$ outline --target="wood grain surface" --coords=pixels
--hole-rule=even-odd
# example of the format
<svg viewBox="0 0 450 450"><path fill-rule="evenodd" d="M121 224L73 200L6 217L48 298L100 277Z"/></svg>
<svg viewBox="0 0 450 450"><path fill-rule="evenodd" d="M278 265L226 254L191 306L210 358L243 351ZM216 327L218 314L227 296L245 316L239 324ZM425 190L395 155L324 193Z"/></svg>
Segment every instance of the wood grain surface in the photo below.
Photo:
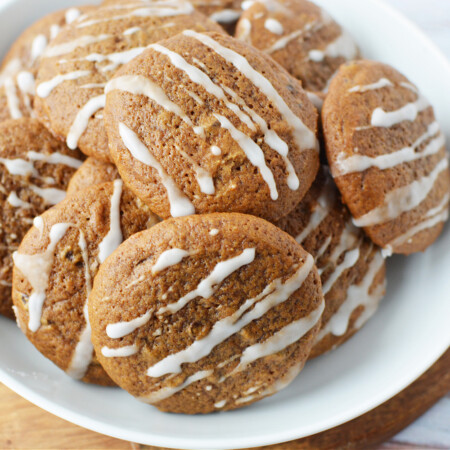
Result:
<svg viewBox="0 0 450 450"><path fill-rule="evenodd" d="M267 447L260 447L259 450L288 450L365 449L376 446L386 441L420 416L438 400L450 391L450 350L448 350L429 370L411 385L395 397L365 415L333 429L299 440ZM44 411L18 396L4 386L0 384L0 449L44 449L132 449L161 450L161 448L144 446L115 439L92 432L71 424Z"/></svg>

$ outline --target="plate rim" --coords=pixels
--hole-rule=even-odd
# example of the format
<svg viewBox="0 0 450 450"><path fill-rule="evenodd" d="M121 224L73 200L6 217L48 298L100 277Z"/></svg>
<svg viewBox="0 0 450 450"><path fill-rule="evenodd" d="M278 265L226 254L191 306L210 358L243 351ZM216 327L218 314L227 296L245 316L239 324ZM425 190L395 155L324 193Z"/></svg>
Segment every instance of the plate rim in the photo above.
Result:
<svg viewBox="0 0 450 450"><path fill-rule="evenodd" d="M386 390L384 396L378 398L374 401L367 401L364 407L353 408L326 421L327 425L316 424L308 427L300 433L294 428L288 431L274 432L269 436L265 435L263 439L256 437L245 437L221 439L220 447L217 447L217 439L202 438L202 442L187 438L155 434L150 435L137 431L124 431L100 420L85 417L81 414L59 405L37 393L23 384L8 372L0 369L0 382L28 401L50 413L62 419L92 431L126 441L177 449L191 448L195 447L199 450L209 450L213 448L230 449L248 448L287 442L309 436L332 429L366 413L396 396L426 372L450 347L450 341L435 348L434 352L429 355L426 364L424 364L411 375L401 377L394 387ZM403 24L407 28L421 39L422 43L434 55L450 78L450 61L443 52L421 28L405 16L394 7L388 4L383 0L365 0L366 4L370 3ZM9 6L18 0L3 0L0 6L0 15Z"/></svg>

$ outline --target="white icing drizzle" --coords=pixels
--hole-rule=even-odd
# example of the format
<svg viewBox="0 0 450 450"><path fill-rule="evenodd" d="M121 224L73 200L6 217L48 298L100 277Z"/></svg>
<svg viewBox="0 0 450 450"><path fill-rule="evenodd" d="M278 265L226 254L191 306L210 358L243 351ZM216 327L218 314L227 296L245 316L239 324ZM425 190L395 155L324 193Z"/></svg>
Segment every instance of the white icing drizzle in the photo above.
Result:
<svg viewBox="0 0 450 450"><path fill-rule="evenodd" d="M174 387L164 387L145 396L140 398L143 402L154 404L152 403L157 403L172 396L177 393L196 382L204 379L208 377L213 374L213 370L207 370L205 371L200 371L186 378L184 382Z"/></svg>
<svg viewBox="0 0 450 450"><path fill-rule="evenodd" d="M216 156L222 155L220 154L222 153L221 149L217 146L214 145L210 147L211 153Z"/></svg>
<svg viewBox="0 0 450 450"><path fill-rule="evenodd" d="M46 298L46 292L48 285L50 273L53 264L55 248L59 242L65 235L70 225L66 223L59 223L52 226L49 234L50 240L49 244L44 252L32 255L15 252L13 256L14 263L28 281L32 287L32 293L29 298L28 303L29 320L28 327L32 332L36 332L40 328L42 311L43 305Z"/></svg>
<svg viewBox="0 0 450 450"><path fill-rule="evenodd" d="M9 111L11 118L15 119L19 119L23 116L20 108L20 103L18 98L15 84L12 78L5 78L3 86L4 86L5 92L7 99L7 103Z"/></svg>
<svg viewBox="0 0 450 450"><path fill-rule="evenodd" d="M386 87L395 85L388 79L384 78L380 78L379 80L373 83L365 85L358 85L353 87L348 90L349 93L363 93L372 90L377 90Z"/></svg>
<svg viewBox="0 0 450 450"><path fill-rule="evenodd" d="M158 377L170 373L180 373L182 364L195 362L208 355L212 349L242 329L251 322L261 317L265 314L272 308L284 302L296 291L301 287L304 281L310 273L314 265L314 261L311 255L308 255L305 263L298 268L293 276L284 283L279 279L272 281L260 294L253 298L246 300L236 312L229 316L216 322L208 335L201 339L196 341L183 350L168 356L149 368L147 374L152 377Z"/></svg>
<svg viewBox="0 0 450 450"><path fill-rule="evenodd" d="M275 42L272 46L267 49L264 50L266 53L271 54L286 47L288 43L298 38L303 35L306 31L312 28L312 24L307 24L311 26L304 29L300 29L293 32L285 36L284 36Z"/></svg>
<svg viewBox="0 0 450 450"><path fill-rule="evenodd" d="M197 40L213 50L243 74L265 95L270 102L274 104L287 123L292 127L294 136L299 150L305 149L318 148L318 142L314 132L307 127L298 116L296 116L273 86L265 77L254 69L243 56L230 49L223 46L209 36L190 30L186 30L182 33Z"/></svg>
<svg viewBox="0 0 450 450"><path fill-rule="evenodd" d="M440 174L448 168L448 159L444 156L429 174L405 186L393 190L387 193L384 198L383 204L373 209L357 219L353 219L353 223L359 227L363 227L372 226L384 223L397 218L403 213L411 210L418 206L422 201L426 199L433 188L436 181Z"/></svg>
<svg viewBox="0 0 450 450"><path fill-rule="evenodd" d="M335 58L339 57L343 57L347 60L350 60L356 57L358 51L355 43L350 35L346 32L342 32L342 34L335 40L327 45L324 50L314 49L309 51L308 58L315 62L322 62L326 57Z"/></svg>
<svg viewBox="0 0 450 450"><path fill-rule="evenodd" d="M244 152L251 163L258 168L262 177L268 186L269 187L271 199L275 201L278 199L278 193L274 177L272 172L269 168L266 163L264 154L262 150L250 137L239 130L225 117L218 114L213 114L219 121L222 127L228 130L231 136L239 145Z"/></svg>
<svg viewBox="0 0 450 450"><path fill-rule="evenodd" d="M370 295L369 293L376 276L384 264L384 259L378 250L374 256L362 281L357 285L353 285L348 288L346 300L341 305L325 326L320 332L315 341L320 342L325 336L331 333L335 336L343 336L347 331L351 314L358 306L364 306L366 311L364 317L364 321L360 321L359 324L354 323L357 329L372 315L385 292L385 283L380 283Z"/></svg>
<svg viewBox="0 0 450 450"><path fill-rule="evenodd" d="M214 408L219 409L223 408L226 405L227 401L226 399L219 401L215 403L214 404Z"/></svg>
<svg viewBox="0 0 450 450"><path fill-rule="evenodd" d="M326 295L332 288L334 284L341 276L345 270L349 269L355 265L359 258L360 252L359 248L354 248L356 249L351 250L346 253L342 263L338 265L323 285L323 294Z"/></svg>
<svg viewBox="0 0 450 450"><path fill-rule="evenodd" d="M231 374L239 372L243 370L250 364L259 359L282 351L290 345L298 341L316 325L321 318L326 303L322 301L319 306L307 316L292 322L275 333L264 341L247 347L242 354L239 363Z"/></svg>
<svg viewBox="0 0 450 450"><path fill-rule="evenodd" d="M216 236L219 232L219 230L217 229L211 229L209 233L212 236Z"/></svg>
<svg viewBox="0 0 450 450"><path fill-rule="evenodd" d="M41 188L32 184L29 185L30 190L34 192L35 194L39 196L49 205L55 205L59 203L65 199L66 195L66 191L60 189L54 188Z"/></svg>
<svg viewBox="0 0 450 450"><path fill-rule="evenodd" d="M179 106L171 101L160 87L149 79L142 76L122 76L113 79L107 83L105 90L106 94L114 90L121 90L136 95L144 95L166 110L176 115L188 125L193 128L194 132L204 138L204 131L202 127L196 127L186 113L183 112Z"/></svg>
<svg viewBox="0 0 450 450"><path fill-rule="evenodd" d="M123 184L122 180L119 179L114 181L114 189L111 197L110 216L110 224L108 232L98 246L99 250L98 255L99 263L103 263L108 256L122 243L123 239L120 220L120 207Z"/></svg>
<svg viewBox="0 0 450 450"><path fill-rule="evenodd" d="M60 30L60 26L56 24L52 24L50 28L50 39L52 40L59 34Z"/></svg>
<svg viewBox="0 0 450 450"><path fill-rule="evenodd" d="M32 162L24 160L19 158L13 159L6 159L0 157L0 163L4 164L4 165L7 170L11 175L26 176L33 174L33 175L37 175L37 172Z"/></svg>
<svg viewBox="0 0 450 450"><path fill-rule="evenodd" d="M101 351L103 356L116 358L117 357L127 357L131 356L135 354L139 351L139 348L134 344L132 345L116 348L110 348L106 346L102 347Z"/></svg>
<svg viewBox="0 0 450 450"><path fill-rule="evenodd" d="M70 376L76 379L80 379L84 377L92 360L94 349L91 340L91 328L88 313L88 299L92 288L92 284L89 266L89 261L87 244L83 232L79 229L79 246L81 250L85 272L85 279L86 291L85 302L83 306L83 315L85 322L85 326L80 335L69 365L66 373Z"/></svg>
<svg viewBox="0 0 450 450"><path fill-rule="evenodd" d="M173 217L187 216L188 215L195 214L195 208L187 197L180 190L171 177L170 178L161 165L149 151L147 147L143 144L135 133L123 123L119 123L119 133L125 146L129 150L133 157L142 163L147 165L156 170L167 193L170 206L170 212Z"/></svg>
<svg viewBox="0 0 450 450"><path fill-rule="evenodd" d="M223 23L227 24L232 23L236 21L240 18L241 14L241 12L237 10L227 9L223 9L225 10L218 11L214 13L209 16L209 19L219 23Z"/></svg>
<svg viewBox="0 0 450 450"><path fill-rule="evenodd" d="M83 134L88 126L89 120L98 110L104 108L105 104L106 96L104 94L91 98L78 112L74 121L71 126L68 134L66 143L69 148L73 150L77 148L79 139Z"/></svg>
<svg viewBox="0 0 450 450"><path fill-rule="evenodd" d="M35 93L35 80L34 76L31 72L27 71L23 71L19 72L16 78L17 84L20 90L25 94L34 95Z"/></svg>
<svg viewBox="0 0 450 450"><path fill-rule="evenodd" d="M310 91L306 91L306 93L309 99L318 110L321 111L321 108L322 110L324 100L318 95L315 93Z"/></svg>
<svg viewBox="0 0 450 450"><path fill-rule="evenodd" d="M33 225L40 233L40 235L42 235L44 228L44 222L42 217L40 216L38 216L33 219Z"/></svg>
<svg viewBox="0 0 450 450"><path fill-rule="evenodd" d="M72 80L76 80L80 78L85 77L91 74L91 71L87 70L79 70L64 74L59 74L50 80L41 83L37 86L36 91L37 95L42 98L47 98L54 89L61 84L66 81Z"/></svg>
<svg viewBox="0 0 450 450"><path fill-rule="evenodd" d="M376 167L381 170L391 168L404 163L427 157L436 153L445 146L445 139L443 135L439 133L439 126L437 122L433 122L427 127L427 131L422 135L410 146L403 147L402 149L394 151L390 153L371 157L357 154L347 157L342 153L338 155L333 172L333 176L341 176L346 174L364 171L372 167ZM420 151L418 151L419 147L427 140L438 133L438 136L433 139Z"/></svg>
<svg viewBox="0 0 450 450"><path fill-rule="evenodd" d="M219 262L213 269L210 274L199 283L196 289L189 292L178 300L165 306L160 308L157 312L158 316L167 312L174 314L180 310L189 302L197 297L208 298L213 295L223 281L234 272L247 265L253 262L256 254L255 248L246 248L242 253L237 256L224 261Z"/></svg>
<svg viewBox="0 0 450 450"><path fill-rule="evenodd" d="M272 18L269 18L265 20L264 27L273 34L282 35L284 31L284 29L281 23L277 20Z"/></svg>
<svg viewBox="0 0 450 450"><path fill-rule="evenodd" d="M371 126L378 127L391 127L404 121L414 121L420 112L428 108L430 105L425 97L419 94L416 101L409 103L396 110L387 112L380 107L376 108L372 113L371 120Z"/></svg>
<svg viewBox="0 0 450 450"><path fill-rule="evenodd" d="M382 253L384 257L391 256L394 248L408 242L416 235L420 232L433 227L442 222L445 222L449 216L448 206L449 200L449 194L446 194L438 206L429 210L425 216L425 220L410 228L404 233L394 239L382 249Z"/></svg>
<svg viewBox="0 0 450 450"><path fill-rule="evenodd" d="M29 151L26 156L32 161L42 161L51 164L60 164L65 165L72 168L77 169L82 165L83 161L67 155L62 154L58 152L54 152L50 154L44 154L33 151Z"/></svg>
<svg viewBox="0 0 450 450"><path fill-rule="evenodd" d="M120 322L112 324L108 324L106 328L106 332L108 336L113 339L121 338L130 334L140 327L148 323L148 322L152 316L151 310L141 316L127 322Z"/></svg>
<svg viewBox="0 0 450 450"><path fill-rule="evenodd" d="M66 24L70 24L80 17L81 13L81 12L79 9L75 8L71 8L67 10L65 14L65 18Z"/></svg>
<svg viewBox="0 0 450 450"><path fill-rule="evenodd" d="M104 41L112 36L108 34L103 34L95 36L89 35L84 35L72 41L64 43L57 45L52 45L48 46L43 55L43 56L48 58L60 56L71 53L76 49L80 47L85 47L92 44Z"/></svg>
<svg viewBox="0 0 450 450"><path fill-rule="evenodd" d="M126 35L131 35L136 33L142 30L140 27L136 26L135 27L127 28L129 29L125 30L123 34Z"/></svg>
<svg viewBox="0 0 450 450"><path fill-rule="evenodd" d="M32 205L28 202L24 201L18 197L16 191L11 191L7 199L7 202L12 206L18 208L22 208L26 209L32 207Z"/></svg>
<svg viewBox="0 0 450 450"><path fill-rule="evenodd" d="M238 39L245 42L252 44L251 36L252 26L250 20L246 18L242 18L240 21L239 26L239 30Z"/></svg>
<svg viewBox="0 0 450 450"><path fill-rule="evenodd" d="M153 266L151 271L153 276L154 275L166 269L167 268L180 263L184 258L190 255L188 251L177 248L172 248L172 249L162 252Z"/></svg>
<svg viewBox="0 0 450 450"><path fill-rule="evenodd" d="M332 240L332 235L328 236L322 245L318 250L315 256L315 260L317 261L321 258L328 248Z"/></svg>
<svg viewBox="0 0 450 450"><path fill-rule="evenodd" d="M42 55L46 48L48 44L48 42L47 37L43 34L38 34L34 39L32 42L31 49L31 64L35 61Z"/></svg>

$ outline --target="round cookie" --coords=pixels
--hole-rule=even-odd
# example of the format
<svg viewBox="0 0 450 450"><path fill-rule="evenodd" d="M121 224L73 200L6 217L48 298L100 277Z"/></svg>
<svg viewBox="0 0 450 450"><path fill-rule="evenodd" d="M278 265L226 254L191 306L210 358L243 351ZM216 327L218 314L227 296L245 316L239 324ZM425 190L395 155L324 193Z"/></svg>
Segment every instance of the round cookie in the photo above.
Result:
<svg viewBox="0 0 450 450"><path fill-rule="evenodd" d="M11 118L16 119L30 116L32 112L32 106L35 93L35 79L40 57L51 39L55 37L63 26L72 22L91 7L84 7L80 8L72 8L56 12L46 16L32 25L23 32L11 47L3 61L0 70L0 122Z"/></svg>
<svg viewBox="0 0 450 450"><path fill-rule="evenodd" d="M135 235L121 245L99 269L89 301L89 318L92 325L92 338L99 360L114 381L139 399L165 411L191 414L233 409L247 405L277 391L289 383L301 370L317 334L324 305L319 276L312 257L288 235L269 223L253 216L231 213L217 213L169 219L144 232Z"/></svg>
<svg viewBox="0 0 450 450"><path fill-rule="evenodd" d="M362 227L374 243L384 248L384 254L399 253L408 254L426 249L438 236L448 215L450 176L444 138L436 121L432 107L418 90L401 74L393 68L382 63L369 61L358 61L343 65L332 82L324 106L322 116L327 155L333 176L345 202L353 215L355 225Z"/></svg>
<svg viewBox="0 0 450 450"><path fill-rule="evenodd" d="M275 220L292 210L312 184L319 165L316 134L317 118L315 109L301 87L300 83L267 57L246 44L223 34L211 33L202 34L189 30L170 39L151 45L145 52L119 71L106 87L107 96L105 118L111 154L124 181L141 199L149 204L154 212L163 218L210 212L241 212Z"/></svg>
<svg viewBox="0 0 450 450"><path fill-rule="evenodd" d="M221 31L219 26L194 10L190 3L181 1L166 7L158 2L158 6L125 5L121 8L104 7L98 8L81 16L59 34L43 54L36 83L35 111L37 116L56 136L65 139L70 148L78 147L86 154L108 162L110 158L102 111L105 103L104 85L114 74L120 66L131 60L143 51L149 44L171 36L187 28L202 31L212 30Z"/></svg>
<svg viewBox="0 0 450 450"><path fill-rule="evenodd" d="M95 357L90 337L90 327L87 321L87 298L99 266L122 241L134 233L152 226L159 220L128 190L118 181L94 186L72 196L35 219L33 228L27 233L18 250L14 255L13 299L19 326L36 348L59 367L73 377L87 382L108 385L113 384Z"/></svg>
<svg viewBox="0 0 450 450"><path fill-rule="evenodd" d="M237 25L235 37L249 43L269 55L280 64L292 75L301 81L303 86L316 106L320 108L331 78L343 62L356 58L359 52L352 38L322 9L307 0L281 0L257 1L245 2L244 6L251 5L243 13Z"/></svg>
<svg viewBox="0 0 450 450"><path fill-rule="evenodd" d="M325 308L322 318L321 328L309 358L315 357L337 347L351 337L375 312L385 292L385 263L380 250L364 235L363 231L353 225L348 209L341 203L338 192L327 169L323 168L307 195L292 212L276 223L281 229L289 233L314 257L321 279L325 301Z"/></svg>
<svg viewBox="0 0 450 450"><path fill-rule="evenodd" d="M233 35L236 24L242 12L241 6L242 0L191 0L190 2L197 11L209 17L209 19L214 21L221 25L229 34ZM118 5L130 3L151 3L155 0L104 0L101 5Z"/></svg>
<svg viewBox="0 0 450 450"><path fill-rule="evenodd" d="M0 314L13 318L11 295L12 271L12 265L11 254L19 245L23 237L31 226L33 218L42 213L51 206L64 199L69 181L77 168L81 166L84 156L78 151L72 151L52 136L37 120L28 118L9 120L0 123L0 259L1 263L0 274Z"/></svg>
<svg viewBox="0 0 450 450"><path fill-rule="evenodd" d="M68 186L67 193L70 195L90 186L107 182L112 181L119 178L118 172L116 168L113 164L104 162L96 159L92 157L88 157L72 177Z"/></svg>

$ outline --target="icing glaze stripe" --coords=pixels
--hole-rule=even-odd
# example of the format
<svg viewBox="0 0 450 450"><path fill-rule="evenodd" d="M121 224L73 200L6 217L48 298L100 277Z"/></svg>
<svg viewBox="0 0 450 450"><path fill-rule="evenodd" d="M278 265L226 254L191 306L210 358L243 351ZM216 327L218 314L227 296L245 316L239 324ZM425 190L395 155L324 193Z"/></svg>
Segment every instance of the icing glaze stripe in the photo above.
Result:
<svg viewBox="0 0 450 450"><path fill-rule="evenodd" d="M152 274L154 275L164 270L169 267L170 267L179 263L186 257L190 255L188 251L177 248L173 248L163 252L160 255L155 263L152 268Z"/></svg>
<svg viewBox="0 0 450 450"><path fill-rule="evenodd" d="M42 98L48 97L54 89L65 81L74 80L90 75L91 71L87 70L79 70L68 73L64 74L59 74L50 80L41 83L37 86L36 91L37 95Z"/></svg>
<svg viewBox="0 0 450 450"><path fill-rule="evenodd" d="M153 314L149 311L141 316L127 322L124 321L113 324L108 324L106 328L106 332L108 336L113 339L121 338L130 334L140 327L144 325L149 321Z"/></svg>
<svg viewBox="0 0 450 450"><path fill-rule="evenodd" d="M353 87L348 90L349 93L363 93L372 90L377 90L386 87L395 85L388 79L384 78L380 78L379 80L373 83L365 85L358 85Z"/></svg>
<svg viewBox="0 0 450 450"><path fill-rule="evenodd" d="M116 348L111 348L104 346L101 350L102 355L106 357L127 357L131 356L135 354L139 351L138 347L134 344L133 345Z"/></svg>

